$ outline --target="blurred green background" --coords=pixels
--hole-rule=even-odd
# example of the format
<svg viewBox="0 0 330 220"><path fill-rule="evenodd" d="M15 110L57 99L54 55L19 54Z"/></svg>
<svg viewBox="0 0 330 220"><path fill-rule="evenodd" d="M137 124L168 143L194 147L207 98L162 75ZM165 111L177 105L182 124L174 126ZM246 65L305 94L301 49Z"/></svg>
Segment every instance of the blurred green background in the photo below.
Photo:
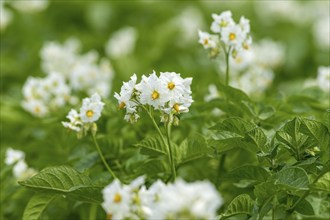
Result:
<svg viewBox="0 0 330 220"><path fill-rule="evenodd" d="M296 93L306 79L316 79L318 66L330 66L329 42L321 43L317 36L329 32L329 26L318 27L319 19L329 18L329 1L172 1L58 1L54 0L43 10L32 13L19 10L11 5L13 1L2 1L2 7L11 14L11 19L7 26L1 30L0 59L1 85L1 164L2 167L5 149L9 146L25 151L27 164L39 170L47 166L69 163L91 152L92 146L89 151L84 147L90 144L90 140L78 141L75 136L67 133L59 122L64 120L69 108L44 119L33 117L21 107L22 96L22 88L28 76L46 76L41 68L40 51L45 42L54 41L62 43L70 37L75 37L82 42L82 54L94 49L103 57L108 56L104 47L116 31L128 26L136 29L137 37L133 51L121 57L109 57L115 73L112 90L107 103L108 113L104 117L109 117L107 121L101 123L100 129L104 131L109 140L113 138L118 146L127 147L142 139L148 130L143 120L133 127L122 120L123 112L118 111L113 96L114 91L119 91L123 81L127 81L134 72L139 76L150 73L154 70L158 72L172 71L181 73L183 77L193 77L192 91L195 102L191 108L191 114L181 126L181 134L189 135L193 131L203 132L204 118L194 118L197 106L203 105L205 96L208 92L208 85L217 81L222 77L220 58L213 60L209 59L207 53L198 42L198 30L208 31L212 21L211 14L231 10L236 22L242 15L250 20L253 43L257 43L260 39L268 38L281 43L284 47L284 56L281 64L274 69L275 77L273 84L266 92L265 100L281 92ZM6 208L6 215L10 219L19 219L30 194L23 190L23 200L17 199ZM179 133L176 139L181 139ZM116 153L111 152L115 158Z"/></svg>

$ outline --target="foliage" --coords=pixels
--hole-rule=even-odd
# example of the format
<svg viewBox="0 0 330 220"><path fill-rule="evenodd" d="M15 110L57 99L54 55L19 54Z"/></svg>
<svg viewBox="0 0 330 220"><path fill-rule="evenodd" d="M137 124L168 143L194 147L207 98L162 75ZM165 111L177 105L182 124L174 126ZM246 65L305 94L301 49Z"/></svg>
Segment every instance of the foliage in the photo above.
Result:
<svg viewBox="0 0 330 220"><path fill-rule="evenodd" d="M45 11L32 14L24 14L9 6L15 18L5 31L1 32L1 158L1 219L58 219L105 219L106 215L102 209L102 189L117 177L122 183L129 183L138 176L145 175L147 187L159 179L165 182L173 182L173 168L178 176L189 182L206 179L212 182L223 197L224 203L218 211L218 219L330 219L330 154L330 127L329 94L316 86L305 88L301 86L304 78L315 78L317 65L329 65L329 50L308 43L312 37L312 33L302 34L313 22L297 25L289 21L264 22L260 17L256 3L202 2L157 2L106 2L102 1L80 2L60 2L52 1ZM72 36L77 36L83 43L83 50L96 49L101 56L105 56L104 46L109 35L124 26L134 26L138 32L138 39L134 51L120 59L110 57L115 73L111 95L104 100L105 104L102 116L97 123L97 135L87 135L78 140L74 134L65 130L61 124L70 108L66 106L49 116L38 119L22 109L21 89L28 76L43 76L38 54L44 42L51 40L62 42ZM184 38L182 24L177 17L184 10L197 10L202 21L200 29L209 25L211 13L217 13L231 9L233 14L244 15L250 18L254 42L266 36L281 40L287 46L288 54L283 64L275 69L276 75L272 86L261 95L247 94L241 89L223 84L225 74L218 68L224 63L209 60L197 43L197 36L191 41ZM141 118L135 125L123 121L124 113L118 110L113 91L119 91L123 81L127 81L130 75L135 73L139 76L156 68L160 71L178 71L185 77L193 77L192 94L194 100L188 113L180 115L180 124L171 128L171 140L166 144L155 127L155 123L163 134L167 132L167 127L155 117L156 121L149 120L149 112L141 112ZM17 180L12 174L13 166L3 164L8 146L25 151L27 164L40 171L30 178ZM215 83L218 91L218 96L208 102L204 101L209 83ZM115 176L109 173L104 163L108 164ZM96 141L100 145L97 150L94 145ZM98 153L104 154L101 159Z"/></svg>

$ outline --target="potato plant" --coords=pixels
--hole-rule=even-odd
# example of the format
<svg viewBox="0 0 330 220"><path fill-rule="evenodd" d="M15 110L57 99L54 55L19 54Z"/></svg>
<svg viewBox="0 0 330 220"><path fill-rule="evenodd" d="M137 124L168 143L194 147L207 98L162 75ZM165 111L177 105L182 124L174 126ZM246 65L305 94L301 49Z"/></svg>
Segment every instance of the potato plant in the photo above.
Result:
<svg viewBox="0 0 330 220"><path fill-rule="evenodd" d="M46 0L12 1L0 1L1 59L1 219L79 219L84 220L109 219L330 219L330 132L329 1L221 1L217 2L203 1L182 2L178 1L104 1L62 2Z"/></svg>

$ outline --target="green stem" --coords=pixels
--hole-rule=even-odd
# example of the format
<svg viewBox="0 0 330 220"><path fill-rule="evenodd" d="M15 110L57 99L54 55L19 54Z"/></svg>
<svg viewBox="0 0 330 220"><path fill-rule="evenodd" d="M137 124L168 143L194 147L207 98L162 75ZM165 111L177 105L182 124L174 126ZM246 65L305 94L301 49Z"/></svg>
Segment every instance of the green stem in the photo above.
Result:
<svg viewBox="0 0 330 220"><path fill-rule="evenodd" d="M220 158L219 156L219 161L217 171L216 181L217 185L219 184L221 175L221 172L225 173L224 165L225 163L226 154L221 154Z"/></svg>
<svg viewBox="0 0 330 220"><path fill-rule="evenodd" d="M164 144L167 145L167 144L163 135L162 132L161 132L159 127L154 119L153 115L148 110L145 106L142 106L147 113L151 119L154 125L154 126L159 134Z"/></svg>
<svg viewBox="0 0 330 220"><path fill-rule="evenodd" d="M169 122L166 127L166 133L168 144L168 149L170 157L171 166L173 178L174 181L176 178L176 173L175 162L174 164L172 149L170 136L171 132L171 123Z"/></svg>
<svg viewBox="0 0 330 220"><path fill-rule="evenodd" d="M229 61L230 49L229 47L228 52L225 53L226 61L226 86L230 85L229 84L229 67L230 69Z"/></svg>
<svg viewBox="0 0 330 220"><path fill-rule="evenodd" d="M275 215L276 201L276 193L274 197L273 197L272 212L272 220L275 220Z"/></svg>
<svg viewBox="0 0 330 220"><path fill-rule="evenodd" d="M166 130L167 138L168 142L167 143L159 127L154 119L154 118L150 111L144 106L142 106L149 116L152 121L154 125L154 126L159 134L165 146L167 146L168 155L169 163L170 163L173 177L174 180L176 177L175 164L174 166L173 160L171 146L169 137L169 133L167 129Z"/></svg>
<svg viewBox="0 0 330 220"><path fill-rule="evenodd" d="M96 220L97 218L97 205L95 204L91 204L89 215L89 220Z"/></svg>
<svg viewBox="0 0 330 220"><path fill-rule="evenodd" d="M103 163L107 169L114 179L118 179L117 177L111 169L107 163L104 157L98 144L96 140L95 134L94 136L92 133L93 140L98 152L99 156L100 156Z"/></svg>

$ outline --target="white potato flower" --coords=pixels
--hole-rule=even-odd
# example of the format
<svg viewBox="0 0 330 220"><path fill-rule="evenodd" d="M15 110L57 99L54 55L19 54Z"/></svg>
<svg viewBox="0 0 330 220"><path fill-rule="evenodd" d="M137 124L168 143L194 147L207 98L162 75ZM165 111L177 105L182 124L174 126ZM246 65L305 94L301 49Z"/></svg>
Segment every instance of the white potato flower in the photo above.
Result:
<svg viewBox="0 0 330 220"><path fill-rule="evenodd" d="M123 219L128 216L128 215L130 211L131 197L131 193L129 188L127 187L123 187L119 181L119 180L115 179L112 183L105 187L102 192L104 202L101 204L103 208L106 212L109 217L111 216L111 219Z"/></svg>
<svg viewBox="0 0 330 220"><path fill-rule="evenodd" d="M92 95L91 98L85 98L84 97L82 106L80 109L80 117L82 121L82 122L87 123L95 122L96 121L100 118L102 110L103 110L104 104L101 100L101 98L99 94L96 93Z"/></svg>
<svg viewBox="0 0 330 220"><path fill-rule="evenodd" d="M212 219L216 217L216 212L219 207L223 202L219 194L213 185L208 182L204 181L191 183L187 183L179 178L172 184L167 185L163 186L158 183L159 191L155 192L154 201L152 204L152 209L151 214L147 219Z"/></svg>
<svg viewBox="0 0 330 220"><path fill-rule="evenodd" d="M133 100L133 97L137 80L137 77L135 73L128 82L124 82L122 87L120 93L115 93L114 97L118 100L118 107L121 109L126 109L126 114L124 118L125 120L129 122L134 123L138 120L139 116L137 113L137 109L138 105L137 100Z"/></svg>
<svg viewBox="0 0 330 220"><path fill-rule="evenodd" d="M55 111L59 108L63 106L70 101L71 97L71 89L66 83L64 78L61 74L56 72L52 72L44 78L29 77L23 87L23 92L24 100L22 103L24 109L28 111L33 115L41 117L46 116L50 112Z"/></svg>
<svg viewBox="0 0 330 220"><path fill-rule="evenodd" d="M212 48L216 48L217 46L217 42L213 39L215 39L215 37L206 32L203 32L199 30L198 32L199 36L199 40L198 42L203 45L204 48L207 49Z"/></svg>
<svg viewBox="0 0 330 220"><path fill-rule="evenodd" d="M143 75L140 83L136 85L136 89L140 92L139 99L140 103L143 105L147 104L152 106L156 109L159 109L165 106L165 103L169 101L170 99L169 95L168 90L157 76L155 72L154 72L148 76L150 77L147 77Z"/></svg>
<svg viewBox="0 0 330 220"><path fill-rule="evenodd" d="M221 40L227 45L232 47L236 50L238 51L243 47L243 43L245 39L246 35L247 34L244 34L241 27L237 25L233 26L231 26L225 29L221 32Z"/></svg>
<svg viewBox="0 0 330 220"><path fill-rule="evenodd" d="M39 117L43 117L47 115L49 112L49 110L45 103L37 99L30 99L22 102L22 107L29 112L35 116Z"/></svg>
<svg viewBox="0 0 330 220"><path fill-rule="evenodd" d="M214 21L212 22L211 29L213 32L218 34L218 36L212 35L206 32L199 31L199 42L203 45L205 49L212 48L209 52L210 57L214 58L219 54L220 48L224 49L226 53L231 55L234 59L241 50L248 50L252 42L252 38L250 34L250 21L242 16L238 24L232 19L232 13L229 11L225 11L218 15L216 14L212 14Z"/></svg>
<svg viewBox="0 0 330 220"><path fill-rule="evenodd" d="M113 34L111 38L108 41L105 47L106 52L109 57L114 58L119 58L128 55L134 51L134 50L138 35L138 33L136 29L132 27L124 27Z"/></svg>
<svg viewBox="0 0 330 220"><path fill-rule="evenodd" d="M250 33L250 21L243 16L240 18L239 25L241 28L243 33L246 34Z"/></svg>
<svg viewBox="0 0 330 220"><path fill-rule="evenodd" d="M11 21L12 19L12 13L5 7L4 6L4 1L1 0L0 3L0 31L1 31L5 30Z"/></svg>
<svg viewBox="0 0 330 220"><path fill-rule="evenodd" d="M20 160L14 165L13 169L13 173L15 178L20 179L21 179L21 178L28 169L28 167L25 161L24 160Z"/></svg>
<svg viewBox="0 0 330 220"><path fill-rule="evenodd" d="M21 160L24 160L25 156L25 153L24 152L19 150L15 150L11 148L8 148L6 151L5 164L7 165L11 165Z"/></svg>
<svg viewBox="0 0 330 220"><path fill-rule="evenodd" d="M317 81L320 88L326 92L330 93L330 66L326 67L327 66L320 66L318 69Z"/></svg>
<svg viewBox="0 0 330 220"><path fill-rule="evenodd" d="M218 15L216 14L212 14L212 18L215 20L212 22L211 29L214 33L221 33L224 29L233 25L235 25L235 23L233 19L232 20L232 15L231 11L225 11Z"/></svg>
<svg viewBox="0 0 330 220"><path fill-rule="evenodd" d="M70 38L62 45L56 42L47 42L43 47L40 52L41 60L41 64L43 71L47 74L51 72L58 72L62 74L67 77L72 73L72 69L75 65L78 55L80 48L80 42L74 38Z"/></svg>
<svg viewBox="0 0 330 220"><path fill-rule="evenodd" d="M74 109L71 109L67 116L65 117L67 118L71 121L69 122L62 122L62 125L65 127L75 131L78 132L80 131L83 124L80 118L80 116L78 112Z"/></svg>

